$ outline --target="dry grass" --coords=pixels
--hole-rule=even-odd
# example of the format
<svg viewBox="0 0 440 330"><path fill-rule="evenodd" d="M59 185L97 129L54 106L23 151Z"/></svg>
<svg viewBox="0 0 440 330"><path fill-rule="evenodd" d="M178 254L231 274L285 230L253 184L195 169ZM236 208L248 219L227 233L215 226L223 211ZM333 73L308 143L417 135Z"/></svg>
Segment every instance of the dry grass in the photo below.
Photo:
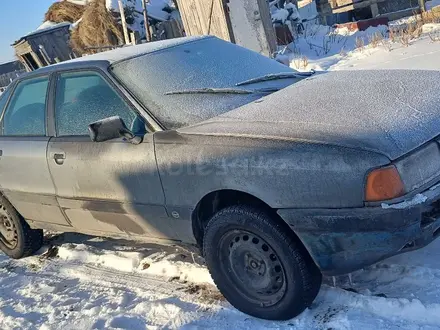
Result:
<svg viewBox="0 0 440 330"><path fill-rule="evenodd" d="M305 69L306 69L309 63L309 61L307 57L307 56L303 55L305 56L302 56L300 65L301 64L304 70Z"/></svg>
<svg viewBox="0 0 440 330"><path fill-rule="evenodd" d="M418 38L422 35L423 31L423 25L431 23L440 23L440 14L433 11L429 11L421 14L415 14L412 21L396 28L390 29L389 34L389 38L391 42L400 42L404 47L408 47L411 41ZM434 41L437 38L436 37L430 39Z"/></svg>
<svg viewBox="0 0 440 330"><path fill-rule="evenodd" d="M369 45L373 48L375 48L379 46L379 45L383 40L384 39L382 34L378 32L375 33L369 36Z"/></svg>
<svg viewBox="0 0 440 330"><path fill-rule="evenodd" d="M85 6L80 5L64 0L62 1L53 3L49 8L45 15L45 21L51 21L57 23L66 22L70 22L72 23L78 21L82 16L85 10Z"/></svg>
<svg viewBox="0 0 440 330"><path fill-rule="evenodd" d="M432 10L422 13L421 15L417 15L415 16L417 21L421 21L423 23L421 24L434 23L440 23L440 12Z"/></svg>
<svg viewBox="0 0 440 330"><path fill-rule="evenodd" d="M340 56L343 57L347 56L347 53L344 47L342 47L339 53Z"/></svg>
<svg viewBox="0 0 440 330"><path fill-rule="evenodd" d="M421 21L416 21L415 23L411 23L407 25L406 29L403 29L407 31L407 32L411 37L412 38L419 38L422 33L423 22Z"/></svg>
<svg viewBox="0 0 440 330"><path fill-rule="evenodd" d="M331 37L327 38L323 38L323 43L322 47L323 51L323 54L326 55L330 52L332 45L334 42L333 38Z"/></svg>
<svg viewBox="0 0 440 330"><path fill-rule="evenodd" d="M123 36L121 27L110 12L106 9L105 0L94 0L86 6L82 19L77 28L71 32L71 41L72 47L78 54L88 54L98 52L96 48L113 46L117 47L123 43Z"/></svg>
<svg viewBox="0 0 440 330"><path fill-rule="evenodd" d="M382 41L382 45L386 51L387 50L389 52L393 51L392 50L392 42L388 39L383 39Z"/></svg>
<svg viewBox="0 0 440 330"><path fill-rule="evenodd" d="M361 37L356 37L355 44L356 49L360 50L361 52L363 51L365 46L365 42L363 38Z"/></svg>
<svg viewBox="0 0 440 330"><path fill-rule="evenodd" d="M293 58L293 62L296 69L306 69L309 64L309 60L307 56L300 54L302 53L297 53L295 57Z"/></svg>
<svg viewBox="0 0 440 330"><path fill-rule="evenodd" d="M412 38L411 34L407 31L409 30L402 30L400 34L400 42L404 47L408 47Z"/></svg>
<svg viewBox="0 0 440 330"><path fill-rule="evenodd" d="M428 35L432 42L436 42L440 41L440 37L439 33L429 33Z"/></svg>
<svg viewBox="0 0 440 330"><path fill-rule="evenodd" d="M196 284L190 283L185 289L184 287L184 292L197 296L199 301L201 301L208 304L212 304L217 302L220 301L225 301L224 297L216 288L211 285L207 284Z"/></svg>
<svg viewBox="0 0 440 330"><path fill-rule="evenodd" d="M391 42L395 42L397 39L397 34L395 30L391 28L389 30L389 39Z"/></svg>

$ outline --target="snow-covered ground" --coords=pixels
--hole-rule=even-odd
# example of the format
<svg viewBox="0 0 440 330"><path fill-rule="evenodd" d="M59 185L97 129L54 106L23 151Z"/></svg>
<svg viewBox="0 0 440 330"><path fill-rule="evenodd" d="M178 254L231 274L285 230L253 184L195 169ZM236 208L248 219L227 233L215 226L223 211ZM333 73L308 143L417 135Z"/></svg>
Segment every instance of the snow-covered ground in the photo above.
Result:
<svg viewBox="0 0 440 330"><path fill-rule="evenodd" d="M336 278L325 278L320 294L312 306L296 319L283 322L264 321L242 314L229 305L216 290L202 259L194 252L176 247L168 247L97 238L73 234L50 236L39 255L16 261L0 255L0 329L134 329L267 329L440 329L440 240L421 250L394 257L378 264L350 275ZM356 47L356 38L366 38L375 33L386 34L384 27L355 33L344 30L333 31L318 25L308 26L307 34L315 39L296 42L297 53L284 55L295 68L299 57L307 55L307 64L301 69L347 70L393 68L440 70L440 41L436 41L439 24L428 24L423 27L423 33L406 46L398 42L381 43L376 47Z"/></svg>
<svg viewBox="0 0 440 330"><path fill-rule="evenodd" d="M11 260L0 254L0 329L172 329L176 328L191 329L245 329L288 328L301 329L438 329L440 325L440 240L424 249L396 257L351 275L334 278L327 278L315 303L298 318L283 322L276 322L259 320L240 313L229 305L212 285L209 273L203 265L203 260L192 252L181 248L150 245L142 245L121 241L108 240L73 234L65 234L51 238L47 244L54 247L42 249L40 255L17 261Z"/></svg>
<svg viewBox="0 0 440 330"><path fill-rule="evenodd" d="M400 68L425 69L439 69L438 60L440 53L440 23L430 23L423 26L420 36L411 40L406 44L402 42L400 37L394 37L394 42L389 36L386 26L380 26L376 28L371 27L365 31L350 32L347 28L335 29L325 26L310 24L306 26L305 36L302 36L285 48L279 58L296 70L305 71L312 69L319 71L324 70L351 70L355 68L361 69Z"/></svg>
<svg viewBox="0 0 440 330"><path fill-rule="evenodd" d="M437 59L439 55L440 35L440 16L438 12L430 16L433 22L429 23L421 21L420 17L408 17L389 23L393 32L389 32L389 26L371 27L364 31L351 31L346 27L337 28L317 24L313 3L299 9L300 17L309 19L304 24L304 32L298 35L296 29L292 29L294 40L290 45L280 47L278 58L282 62L299 71L308 71L312 69L319 71L344 70L356 68L363 69L397 68L428 69L438 69ZM283 18L286 10L272 7L272 17L279 20ZM440 0L434 0L426 2L428 10L440 5ZM424 59L418 61L417 57ZM288 19L285 24L290 24Z"/></svg>

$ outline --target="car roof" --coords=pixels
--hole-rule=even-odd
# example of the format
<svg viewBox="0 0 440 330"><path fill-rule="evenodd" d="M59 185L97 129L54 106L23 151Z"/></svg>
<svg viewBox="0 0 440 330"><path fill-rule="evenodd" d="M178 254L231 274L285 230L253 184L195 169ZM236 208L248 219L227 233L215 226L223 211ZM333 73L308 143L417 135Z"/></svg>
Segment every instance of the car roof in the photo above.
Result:
<svg viewBox="0 0 440 330"><path fill-rule="evenodd" d="M184 37L152 42L133 46L128 46L95 54L77 58L41 68L26 74L20 77L25 77L58 71L88 67L95 67L106 68L115 63L143 55L152 53L201 40L211 38L215 38L210 36L194 36L190 37Z"/></svg>

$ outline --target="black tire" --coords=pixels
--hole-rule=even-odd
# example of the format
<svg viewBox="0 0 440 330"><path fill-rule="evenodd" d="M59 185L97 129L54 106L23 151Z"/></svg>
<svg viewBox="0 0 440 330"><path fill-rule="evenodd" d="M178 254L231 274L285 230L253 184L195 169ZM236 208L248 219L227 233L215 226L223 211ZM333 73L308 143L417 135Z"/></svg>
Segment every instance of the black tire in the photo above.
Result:
<svg viewBox="0 0 440 330"><path fill-rule="evenodd" d="M276 320L286 320L297 316L310 306L318 294L322 280L321 273L303 246L288 228L280 224L267 213L251 207L238 205L222 209L211 218L206 227L203 242L203 251L208 268L215 283L220 291L233 306L244 313L263 319Z"/></svg>
<svg viewBox="0 0 440 330"><path fill-rule="evenodd" d="M23 218L4 196L0 196L0 222L0 226L4 226L3 224L7 221L9 230L12 227L14 238L8 240L0 233L0 248L9 258L18 259L23 258L31 255L41 248L43 241L43 231L38 229L31 229L27 223Z"/></svg>

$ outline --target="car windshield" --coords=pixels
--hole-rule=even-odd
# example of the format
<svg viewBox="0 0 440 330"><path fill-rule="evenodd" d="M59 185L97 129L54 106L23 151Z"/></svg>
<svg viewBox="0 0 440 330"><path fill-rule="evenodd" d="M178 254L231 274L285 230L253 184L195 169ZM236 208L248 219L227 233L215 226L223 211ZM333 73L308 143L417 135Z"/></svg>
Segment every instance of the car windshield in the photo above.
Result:
<svg viewBox="0 0 440 330"><path fill-rule="evenodd" d="M204 121L256 100L305 78L303 75L292 75L292 77L284 77L289 68L278 62L251 51L216 38L207 38L184 44L119 62L112 65L111 72L150 112L157 119L168 129L175 129ZM284 79L258 79L261 77L282 73ZM253 79L259 80L242 87L236 87L239 84Z"/></svg>

